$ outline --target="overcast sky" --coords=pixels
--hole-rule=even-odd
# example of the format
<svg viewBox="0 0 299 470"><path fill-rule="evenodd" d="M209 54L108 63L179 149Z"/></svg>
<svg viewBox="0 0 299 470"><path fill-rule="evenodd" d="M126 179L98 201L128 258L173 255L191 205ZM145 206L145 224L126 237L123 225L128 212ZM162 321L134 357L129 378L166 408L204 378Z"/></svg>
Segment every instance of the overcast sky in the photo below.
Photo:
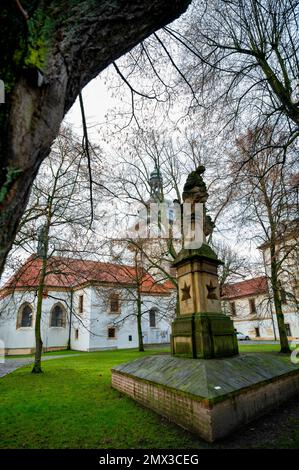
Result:
<svg viewBox="0 0 299 470"><path fill-rule="evenodd" d="M87 123L89 130L89 136L95 143L102 144L98 131L100 127L105 126L105 119L107 114L111 113L112 108L121 109L123 103L118 93L118 99L112 96L112 91L106 83L108 74L104 72L88 84L83 91L83 97ZM226 233L221 236L224 241L236 249L246 257L250 256L252 260L261 256L256 248L256 241L243 240L239 240L236 233ZM65 122L72 127L76 134L82 135L82 124L81 113L78 98L75 103L65 118ZM250 238L250 233L247 237Z"/></svg>
<svg viewBox="0 0 299 470"><path fill-rule="evenodd" d="M113 98L111 91L105 83L105 79L106 75L100 74L97 78L93 79L84 89L82 93L87 123L89 130L90 139L97 141L98 140L97 127L105 122L105 116L110 108L118 105L117 99ZM79 99L78 97L75 103L65 117L64 122L70 125L76 134L82 135L82 118L79 103Z"/></svg>

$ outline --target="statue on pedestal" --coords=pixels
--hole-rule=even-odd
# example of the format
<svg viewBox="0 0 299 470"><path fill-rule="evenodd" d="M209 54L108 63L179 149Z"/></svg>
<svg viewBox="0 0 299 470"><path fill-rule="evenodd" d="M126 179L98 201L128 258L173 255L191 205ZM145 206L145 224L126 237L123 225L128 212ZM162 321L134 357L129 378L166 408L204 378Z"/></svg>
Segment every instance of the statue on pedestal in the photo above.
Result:
<svg viewBox="0 0 299 470"><path fill-rule="evenodd" d="M172 355L196 358L208 358L230 356L238 354L238 346L232 320L221 311L220 295L217 268L222 263L212 249L206 242L206 238L213 230L214 224L206 212L205 204L208 198L206 186L201 175L206 171L202 165L189 174L183 192L183 202L191 204L191 230L202 230L202 243L195 248L183 248L178 255L173 264L177 271L180 308L180 312L172 325ZM202 223L196 224L198 217L196 207L197 202L202 204Z"/></svg>

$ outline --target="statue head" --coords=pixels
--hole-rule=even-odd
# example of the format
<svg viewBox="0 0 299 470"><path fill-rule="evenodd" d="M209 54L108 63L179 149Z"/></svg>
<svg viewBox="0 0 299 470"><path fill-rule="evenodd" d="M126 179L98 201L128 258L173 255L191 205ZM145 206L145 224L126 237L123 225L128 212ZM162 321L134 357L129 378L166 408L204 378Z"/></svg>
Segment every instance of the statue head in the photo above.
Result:
<svg viewBox="0 0 299 470"><path fill-rule="evenodd" d="M205 183L201 175L205 172L205 168L202 164L197 169L189 174L186 182L183 189L183 202L189 202L193 203L194 202L204 203L208 200L208 195Z"/></svg>

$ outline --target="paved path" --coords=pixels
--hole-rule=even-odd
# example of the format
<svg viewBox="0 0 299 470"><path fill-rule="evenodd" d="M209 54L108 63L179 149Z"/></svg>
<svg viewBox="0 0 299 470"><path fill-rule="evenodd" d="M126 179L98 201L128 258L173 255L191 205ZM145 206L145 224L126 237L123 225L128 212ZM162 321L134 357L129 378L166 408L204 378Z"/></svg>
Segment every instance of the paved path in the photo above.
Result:
<svg viewBox="0 0 299 470"><path fill-rule="evenodd" d="M0 378L4 376L25 365L30 364L34 362L34 358L30 358L10 359L6 359L4 363L0 363ZM47 356L42 358L42 362L43 361L54 359L64 358L77 356L81 356L83 354L69 354L67 355L61 355Z"/></svg>

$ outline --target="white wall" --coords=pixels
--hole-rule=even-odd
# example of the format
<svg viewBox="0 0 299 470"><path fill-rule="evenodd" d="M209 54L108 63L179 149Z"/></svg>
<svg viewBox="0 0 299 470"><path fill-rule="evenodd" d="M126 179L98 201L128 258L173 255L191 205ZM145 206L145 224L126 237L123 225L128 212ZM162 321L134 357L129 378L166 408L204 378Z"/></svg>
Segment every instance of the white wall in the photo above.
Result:
<svg viewBox="0 0 299 470"><path fill-rule="evenodd" d="M275 328L277 338L279 338L277 322L273 305L272 304L273 318L272 322L271 307L269 299L266 295L260 295L258 296L253 296L240 298L234 300L236 308L237 316L231 316L229 305L231 301L223 301L223 308L226 314L230 315L234 323L236 330L248 336L252 339L274 339L274 333L273 328ZM290 324L292 337L297 338L299 337L299 315L293 312L288 305L283 306L285 322ZM249 301L250 298L255 298L257 315L250 314ZM257 338L255 328L259 328L260 338Z"/></svg>
<svg viewBox="0 0 299 470"><path fill-rule="evenodd" d="M15 292L13 296L8 296L0 301L0 339L5 342L5 349L22 349L26 348L33 349L35 346L35 334L34 330L37 301L37 297L34 292ZM64 292L49 291L47 297L43 298L41 325L41 334L44 348L53 348L66 347L68 342L69 326L68 316L69 294ZM67 319L65 327L50 327L50 313L53 306L59 302L65 307L67 312ZM17 316L19 309L24 302L28 302L33 308L33 321L31 327L23 327L17 328Z"/></svg>
<svg viewBox="0 0 299 470"><path fill-rule="evenodd" d="M278 254L279 259L285 257L282 262L279 275L279 279L283 288L287 294L287 304L282 304L283 314L299 314L298 308L299 302L299 277L298 254L298 240L293 239L285 240L285 245L279 247ZM269 278L271 273L271 255L270 250L268 247L263 253L266 271ZM271 285L269 282L269 289L271 293ZM288 254L289 249L290 253ZM272 303L273 305L273 298Z"/></svg>
<svg viewBox="0 0 299 470"><path fill-rule="evenodd" d="M109 304L109 294L116 289L108 289L104 287L98 288L90 288L91 294L91 309L90 328L91 332L89 346L91 350L99 349L124 348L134 348L138 347L138 336L137 329L135 292L127 289L119 289L116 291L120 294L121 302L121 312L117 314L110 313ZM152 307L157 307L161 313L165 316L165 311L169 301L169 297L147 295L149 296L142 296L142 311L145 312L142 318L142 327L145 343L165 343L169 342L170 328L170 323L159 315L157 317L156 328L150 328L149 323L149 315L148 310ZM108 327L116 327L116 339L108 338ZM128 338L131 337L131 342Z"/></svg>
<svg viewBox="0 0 299 470"><path fill-rule="evenodd" d="M105 287L89 287L74 291L72 302L71 329L71 349L83 351L122 348L138 348L138 341L135 294L134 290L118 289L121 300L121 311L118 315L110 313L109 294L117 290ZM34 292L15 292L14 296L9 296L0 301L0 340L4 341L6 349L15 350L20 349L20 353L25 352L35 348L35 336L34 329L37 298ZM64 348L68 345L69 331L69 313L71 309L71 292L48 291L48 296L43 299L41 329L44 348ZM142 299L142 327L145 344L154 343L168 343L170 339L170 315L173 315L174 301L170 307L170 296L144 295ZM20 307L25 301L31 304L34 311L34 319L31 327L17 328L17 314ZM67 320L65 328L61 327L50 327L50 314L52 307L59 302L67 308ZM150 327L149 318L149 310L155 306L158 310L155 327ZM108 338L108 329L111 325L116 327L116 338ZM79 312L79 295L84 295L83 313ZM78 339L76 335L76 329L78 333Z"/></svg>
<svg viewBox="0 0 299 470"><path fill-rule="evenodd" d="M90 348L90 330L92 330L91 319L92 297L92 289L88 287L87 288L81 289L76 290L73 295L73 306L71 334L71 349L84 351L88 351ZM79 313L79 297L83 294L83 313ZM78 339L76 339L76 330L78 330Z"/></svg>
<svg viewBox="0 0 299 470"><path fill-rule="evenodd" d="M158 297L151 295L143 295L143 311L144 313L142 317L142 328L144 336L144 344L161 343L170 343L171 323L173 318L176 298L176 294L171 294L171 296L162 296ZM150 327L149 314L149 310L152 308L157 308L158 310L156 317L156 327Z"/></svg>

